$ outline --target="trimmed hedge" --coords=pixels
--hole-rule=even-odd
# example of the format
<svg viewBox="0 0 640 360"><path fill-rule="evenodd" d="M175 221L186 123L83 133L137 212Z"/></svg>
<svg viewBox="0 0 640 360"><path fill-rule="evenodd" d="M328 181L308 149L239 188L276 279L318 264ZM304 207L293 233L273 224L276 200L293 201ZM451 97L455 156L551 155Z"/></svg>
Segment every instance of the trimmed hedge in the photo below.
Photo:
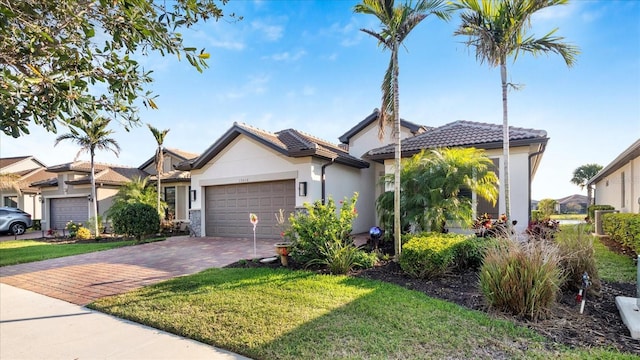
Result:
<svg viewBox="0 0 640 360"><path fill-rule="evenodd" d="M611 239L634 250L638 254L640 254L640 214L624 213L609 213L605 215L604 213L602 226L605 233L611 237Z"/></svg>
<svg viewBox="0 0 640 360"><path fill-rule="evenodd" d="M608 205L590 205L588 208L588 214L590 221L594 221L595 219L595 211L598 210L615 210L614 206Z"/></svg>
<svg viewBox="0 0 640 360"><path fill-rule="evenodd" d="M452 267L456 259L457 249L459 244L470 238L469 236L458 234L445 234L433 232L431 233L424 233L407 236L408 241L403 245L399 263L404 272L413 277L418 278L432 278L441 275Z"/></svg>

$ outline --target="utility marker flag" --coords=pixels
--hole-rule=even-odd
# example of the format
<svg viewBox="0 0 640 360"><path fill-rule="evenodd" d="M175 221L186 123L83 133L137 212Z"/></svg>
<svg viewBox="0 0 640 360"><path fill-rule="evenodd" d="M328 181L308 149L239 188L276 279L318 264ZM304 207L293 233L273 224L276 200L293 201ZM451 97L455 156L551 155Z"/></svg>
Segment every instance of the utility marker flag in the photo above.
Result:
<svg viewBox="0 0 640 360"><path fill-rule="evenodd" d="M252 213L249 214L251 224L253 225L254 245L254 259L257 255L256 244L256 228L258 221L258 217L256 214Z"/></svg>

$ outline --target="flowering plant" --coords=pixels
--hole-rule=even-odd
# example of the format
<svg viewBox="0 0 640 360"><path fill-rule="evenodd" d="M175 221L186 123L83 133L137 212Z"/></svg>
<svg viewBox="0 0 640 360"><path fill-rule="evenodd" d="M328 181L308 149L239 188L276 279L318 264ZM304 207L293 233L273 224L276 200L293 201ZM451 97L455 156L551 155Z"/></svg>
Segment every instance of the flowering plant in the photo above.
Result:
<svg viewBox="0 0 640 360"><path fill-rule="evenodd" d="M74 223L73 221L69 221L65 226L65 227L69 232L69 236L73 238L74 237L75 237L78 231L82 226L82 224L80 223Z"/></svg>
<svg viewBox="0 0 640 360"><path fill-rule="evenodd" d="M535 239L548 240L553 239L556 232L560 230L558 221L548 218L541 220L532 220L529 224L527 230L527 234L528 234Z"/></svg>
<svg viewBox="0 0 640 360"><path fill-rule="evenodd" d="M497 220L493 220L490 214L484 213L475 220L472 227L475 231L477 237L496 237L502 234L507 234L507 222L508 220L506 214L501 214ZM512 225L514 225L518 222L513 220Z"/></svg>

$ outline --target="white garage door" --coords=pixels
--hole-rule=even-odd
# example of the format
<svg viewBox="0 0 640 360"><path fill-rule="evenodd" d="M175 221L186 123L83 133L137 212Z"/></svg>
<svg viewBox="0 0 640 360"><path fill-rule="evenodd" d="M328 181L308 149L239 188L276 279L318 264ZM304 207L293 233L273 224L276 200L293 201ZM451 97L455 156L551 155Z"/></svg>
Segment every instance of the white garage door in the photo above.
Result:
<svg viewBox="0 0 640 360"><path fill-rule="evenodd" d="M259 220L256 230L256 237L279 239L281 230L277 227L275 215L280 209L284 209L286 217L295 210L295 184L294 180L279 181L213 186L207 187L205 191L206 207L205 223L206 236L253 238L253 228L249 219L249 213L254 213L258 215Z"/></svg>
<svg viewBox="0 0 640 360"><path fill-rule="evenodd" d="M51 213L51 223L50 228L61 230L65 228L66 224L70 221L85 224L88 219L88 207L89 203L86 196L79 198L61 198L51 199L50 205Z"/></svg>

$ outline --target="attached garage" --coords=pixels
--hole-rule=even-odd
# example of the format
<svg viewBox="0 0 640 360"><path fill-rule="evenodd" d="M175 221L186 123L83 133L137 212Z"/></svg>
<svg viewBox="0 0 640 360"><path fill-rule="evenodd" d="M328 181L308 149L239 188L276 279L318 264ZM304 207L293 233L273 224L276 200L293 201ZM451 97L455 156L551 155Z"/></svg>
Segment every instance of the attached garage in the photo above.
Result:
<svg viewBox="0 0 640 360"><path fill-rule="evenodd" d="M52 198L50 201L50 215L51 223L50 228L55 229L64 229L66 225L69 221L84 223L86 223L88 219L89 210L89 203L86 197L81 197L77 198Z"/></svg>
<svg viewBox="0 0 640 360"><path fill-rule="evenodd" d="M256 229L256 237L279 239L281 230L277 225L275 215L280 209L284 209L286 217L295 210L295 184L294 180L276 181L235 184L211 186L205 188L206 213L205 224L206 236L253 238L253 228L249 220L249 213L258 214L259 222Z"/></svg>

